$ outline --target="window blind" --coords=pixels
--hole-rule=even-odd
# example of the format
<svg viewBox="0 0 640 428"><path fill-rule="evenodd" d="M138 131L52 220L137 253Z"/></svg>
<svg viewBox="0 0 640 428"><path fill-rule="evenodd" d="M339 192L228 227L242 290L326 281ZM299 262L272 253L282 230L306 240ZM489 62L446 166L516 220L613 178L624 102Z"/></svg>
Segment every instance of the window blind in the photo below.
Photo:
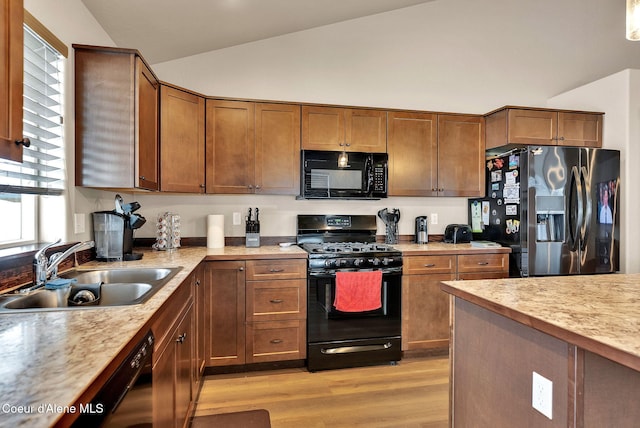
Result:
<svg viewBox="0 0 640 428"><path fill-rule="evenodd" d="M0 160L0 193L60 195L63 191L65 182L64 169L63 119L63 88L64 56L25 25L24 30L24 75L23 98L23 135L31 140L31 146L23 149L23 163Z"/></svg>

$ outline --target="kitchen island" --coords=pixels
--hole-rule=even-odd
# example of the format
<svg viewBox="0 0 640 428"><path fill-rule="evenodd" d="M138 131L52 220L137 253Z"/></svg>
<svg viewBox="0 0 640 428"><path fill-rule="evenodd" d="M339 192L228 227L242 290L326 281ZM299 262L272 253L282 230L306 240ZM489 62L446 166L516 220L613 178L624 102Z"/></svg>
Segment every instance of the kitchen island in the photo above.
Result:
<svg viewBox="0 0 640 428"><path fill-rule="evenodd" d="M637 426L640 415L637 399L640 395L640 288L640 274L599 275L443 282L441 288L452 295L451 398L451 426L501 427L528 426L544 427ZM553 383L533 383L534 372ZM541 393L542 398L537 398L539 389L551 391L551 396ZM548 416L533 408L533 404L543 409ZM551 402L545 408L544 401Z"/></svg>

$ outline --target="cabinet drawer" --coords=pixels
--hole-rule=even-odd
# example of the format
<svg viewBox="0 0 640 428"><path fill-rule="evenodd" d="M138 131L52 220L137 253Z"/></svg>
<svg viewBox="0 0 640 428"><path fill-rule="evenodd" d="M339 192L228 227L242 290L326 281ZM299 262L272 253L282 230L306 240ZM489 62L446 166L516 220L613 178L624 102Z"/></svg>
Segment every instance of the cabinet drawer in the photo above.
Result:
<svg viewBox="0 0 640 428"><path fill-rule="evenodd" d="M254 281L247 283L246 300L246 309L247 321L273 320L286 319L304 319L306 316L306 280L298 279L296 280Z"/></svg>
<svg viewBox="0 0 640 428"><path fill-rule="evenodd" d="M246 278L248 281L253 280L284 279L302 279L306 278L306 260L302 259L298 260L284 259L282 260L274 259L268 260L249 260L246 262L247 274Z"/></svg>
<svg viewBox="0 0 640 428"><path fill-rule="evenodd" d="M411 256L403 258L403 274L408 275L419 274L442 273L451 273L455 272L455 255L441 255L437 256Z"/></svg>
<svg viewBox="0 0 640 428"><path fill-rule="evenodd" d="M247 324L247 352L246 356L247 362L265 362L287 360L304 359L306 356L306 324L304 320L290 320L288 321L282 321L251 323Z"/></svg>
<svg viewBox="0 0 640 428"><path fill-rule="evenodd" d="M476 254L474 255L462 255L458 256L458 272L462 273L465 272L508 271L509 267L508 254Z"/></svg>

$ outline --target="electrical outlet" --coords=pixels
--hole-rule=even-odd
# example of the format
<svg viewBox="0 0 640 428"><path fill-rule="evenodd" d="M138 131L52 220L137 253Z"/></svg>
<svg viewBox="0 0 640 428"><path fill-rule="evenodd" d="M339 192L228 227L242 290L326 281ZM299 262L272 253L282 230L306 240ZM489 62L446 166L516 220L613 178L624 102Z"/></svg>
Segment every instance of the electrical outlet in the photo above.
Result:
<svg viewBox="0 0 640 428"><path fill-rule="evenodd" d="M241 213L239 212L233 212L233 225L240 225L241 223Z"/></svg>
<svg viewBox="0 0 640 428"><path fill-rule="evenodd" d="M551 420L552 416L553 383L551 380L547 379L534 371L532 374L532 407L541 413Z"/></svg>
<svg viewBox="0 0 640 428"><path fill-rule="evenodd" d="M430 214L431 224L433 225L437 225L438 223L438 214L436 213L432 213Z"/></svg>
<svg viewBox="0 0 640 428"><path fill-rule="evenodd" d="M74 213L74 233L77 234L84 233L85 231L85 215L82 213Z"/></svg>

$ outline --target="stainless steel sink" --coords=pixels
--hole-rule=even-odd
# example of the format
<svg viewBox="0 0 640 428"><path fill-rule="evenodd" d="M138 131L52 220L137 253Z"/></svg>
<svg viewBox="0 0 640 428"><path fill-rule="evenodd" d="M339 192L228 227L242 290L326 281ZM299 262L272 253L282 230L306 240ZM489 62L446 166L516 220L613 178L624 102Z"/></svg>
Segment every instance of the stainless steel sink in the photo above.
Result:
<svg viewBox="0 0 640 428"><path fill-rule="evenodd" d="M174 268L100 269L82 270L78 269L64 273L60 277L77 279L69 288L54 290L40 289L26 294L14 294L0 296L0 312L17 312L53 310L72 310L116 306L141 304L148 300L182 268Z"/></svg>

